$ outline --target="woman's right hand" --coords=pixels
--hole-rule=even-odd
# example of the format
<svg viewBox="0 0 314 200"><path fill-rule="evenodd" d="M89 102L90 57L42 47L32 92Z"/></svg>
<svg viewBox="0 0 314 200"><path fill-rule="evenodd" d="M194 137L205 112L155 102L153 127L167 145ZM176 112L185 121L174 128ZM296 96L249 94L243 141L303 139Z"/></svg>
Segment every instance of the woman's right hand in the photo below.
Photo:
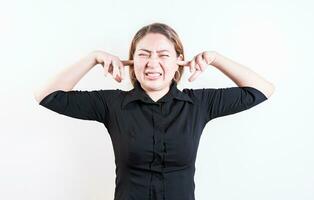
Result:
<svg viewBox="0 0 314 200"><path fill-rule="evenodd" d="M132 64L133 64L133 61L121 61L118 57L103 51L97 50L95 52L94 50L91 54L93 58L96 62L96 64L101 64L103 67L104 71L104 75L107 76L109 72L117 82L121 82L124 78L125 80L125 70L126 72L125 66Z"/></svg>

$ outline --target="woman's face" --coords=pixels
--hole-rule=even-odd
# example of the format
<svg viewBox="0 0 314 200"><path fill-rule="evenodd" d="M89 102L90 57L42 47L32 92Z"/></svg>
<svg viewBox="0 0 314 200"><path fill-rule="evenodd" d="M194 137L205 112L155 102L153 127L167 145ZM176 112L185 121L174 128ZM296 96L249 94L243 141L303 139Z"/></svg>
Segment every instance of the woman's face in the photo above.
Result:
<svg viewBox="0 0 314 200"><path fill-rule="evenodd" d="M174 76L175 72L178 68L177 61L183 56L177 57L174 46L164 35L157 33L147 33L137 44L136 49L134 53L134 72L137 79L141 84L142 87L147 91L158 91L167 88L170 84Z"/></svg>

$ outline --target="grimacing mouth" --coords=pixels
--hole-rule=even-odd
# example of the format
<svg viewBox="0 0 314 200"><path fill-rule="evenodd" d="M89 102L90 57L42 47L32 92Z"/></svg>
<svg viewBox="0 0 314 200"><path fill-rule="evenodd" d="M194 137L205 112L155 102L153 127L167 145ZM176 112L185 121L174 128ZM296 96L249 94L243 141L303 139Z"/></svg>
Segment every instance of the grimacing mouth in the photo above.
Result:
<svg viewBox="0 0 314 200"><path fill-rule="evenodd" d="M159 72L145 72L144 74L148 76L148 74L154 74L159 73L160 76L163 74Z"/></svg>

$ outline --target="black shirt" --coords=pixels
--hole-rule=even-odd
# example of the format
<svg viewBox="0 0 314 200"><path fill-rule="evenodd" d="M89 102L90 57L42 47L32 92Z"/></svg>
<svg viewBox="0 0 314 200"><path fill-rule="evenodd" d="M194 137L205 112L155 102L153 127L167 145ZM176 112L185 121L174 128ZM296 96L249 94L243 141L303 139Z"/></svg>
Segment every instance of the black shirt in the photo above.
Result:
<svg viewBox="0 0 314 200"><path fill-rule="evenodd" d="M75 118L87 120L94 120L104 124L110 135L114 151L116 172L114 200L194 200L195 185L194 181L195 163L200 137L207 122L215 118L232 114L246 110L268 99L262 92L252 87L243 87L188 89L179 90L176 83L172 82L169 92L156 102L151 99L142 88L138 81L133 90L123 91L119 89L84 91L74 90L66 92L59 90L47 95L39 104L58 113Z"/></svg>

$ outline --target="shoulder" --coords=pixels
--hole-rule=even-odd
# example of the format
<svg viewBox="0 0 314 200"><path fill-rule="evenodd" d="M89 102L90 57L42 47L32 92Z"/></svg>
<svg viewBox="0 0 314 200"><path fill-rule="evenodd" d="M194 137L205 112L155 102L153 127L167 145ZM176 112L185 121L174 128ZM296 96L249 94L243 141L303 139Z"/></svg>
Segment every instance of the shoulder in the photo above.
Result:
<svg viewBox="0 0 314 200"><path fill-rule="evenodd" d="M123 104L126 100L128 100L133 97L134 88L130 90L115 89L99 90L98 91L98 92L107 104L110 104L110 107L113 109L120 109Z"/></svg>
<svg viewBox="0 0 314 200"><path fill-rule="evenodd" d="M119 89L103 89L99 90L95 90L91 92L96 92L103 98L107 100L114 101L119 101L123 100L125 96L131 92L132 90L127 91Z"/></svg>
<svg viewBox="0 0 314 200"><path fill-rule="evenodd" d="M129 91L125 91L120 89L103 89L99 90L94 90L90 92L96 92L103 96L109 97L113 98L126 95Z"/></svg>
<svg viewBox="0 0 314 200"><path fill-rule="evenodd" d="M214 88L195 88L197 89L193 88L185 88L181 90L183 91L182 92L187 95L194 100L198 101L198 102L210 94L214 94L218 90L220 89Z"/></svg>

